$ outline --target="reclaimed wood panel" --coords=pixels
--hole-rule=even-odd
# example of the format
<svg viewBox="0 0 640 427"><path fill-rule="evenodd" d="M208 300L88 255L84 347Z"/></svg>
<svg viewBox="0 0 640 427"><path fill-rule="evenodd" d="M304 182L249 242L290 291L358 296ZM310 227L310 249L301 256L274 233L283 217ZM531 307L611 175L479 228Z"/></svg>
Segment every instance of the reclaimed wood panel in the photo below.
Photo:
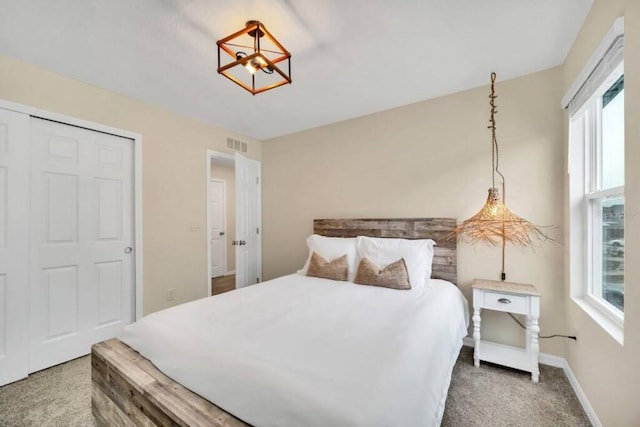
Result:
<svg viewBox="0 0 640 427"><path fill-rule="evenodd" d="M390 219L314 219L314 233L330 237L353 237L362 236L411 239L431 239L436 242L432 267L432 278L444 279L457 285L457 241L453 239L445 239L457 225L456 219L452 218L394 218Z"/></svg>
<svg viewBox="0 0 640 427"><path fill-rule="evenodd" d="M247 424L169 378L156 368L151 362L116 338L93 345L91 354L92 372L92 411L97 426L184 426L221 427L247 427Z"/></svg>

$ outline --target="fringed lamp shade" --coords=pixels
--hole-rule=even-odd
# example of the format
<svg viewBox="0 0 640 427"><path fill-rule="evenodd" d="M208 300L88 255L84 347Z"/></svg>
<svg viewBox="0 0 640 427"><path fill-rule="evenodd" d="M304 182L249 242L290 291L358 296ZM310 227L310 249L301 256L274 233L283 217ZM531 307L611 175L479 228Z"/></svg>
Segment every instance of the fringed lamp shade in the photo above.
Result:
<svg viewBox="0 0 640 427"><path fill-rule="evenodd" d="M501 199L497 188L489 188L488 196L485 204L479 212L456 227L452 233L452 237L459 236L473 244L483 242L495 246L501 245L505 242L523 246L529 246L536 240L546 240L546 236L540 229L526 220L512 213L505 205Z"/></svg>
<svg viewBox="0 0 640 427"><path fill-rule="evenodd" d="M460 238L473 244L478 243L487 243L493 246L502 246L502 280L505 280L505 246L507 242L522 246L530 246L536 241L548 240L548 236L538 227L526 220L514 214L504 204L505 188L505 179L499 168L498 144L496 136L496 124L495 115L497 114L495 88L496 73L491 73L491 94L489 95L491 108L489 128L492 132L492 186L488 191L488 196L486 202L479 212L459 225L446 237L447 239ZM496 174L500 177L502 184L502 198L501 200L499 191L495 184Z"/></svg>

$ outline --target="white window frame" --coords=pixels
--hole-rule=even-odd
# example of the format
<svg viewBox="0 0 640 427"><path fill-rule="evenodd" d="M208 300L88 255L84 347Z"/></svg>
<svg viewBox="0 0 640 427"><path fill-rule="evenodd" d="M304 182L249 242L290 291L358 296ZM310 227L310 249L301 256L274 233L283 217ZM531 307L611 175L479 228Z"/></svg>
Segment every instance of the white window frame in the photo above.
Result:
<svg viewBox="0 0 640 427"><path fill-rule="evenodd" d="M595 305L622 328L624 320L624 313L600 297L602 293L602 251L603 247L602 230L602 217L599 202L614 197L625 197L625 185L605 189L601 189L602 177L601 165L602 147L602 98L604 94L624 73L624 65L622 61L607 78L594 94L576 114L581 114L586 118L584 139L585 161L585 182L584 207L587 223L588 266L587 277L587 286L584 292L584 298L588 299L590 304Z"/></svg>
<svg viewBox="0 0 640 427"><path fill-rule="evenodd" d="M563 107L571 106L569 125L569 261L571 298L580 307L617 341L623 345L624 325L624 313L601 297L602 293L602 218L599 201L618 196L624 197L624 185L614 188L602 189L600 164L602 141L602 96L624 73L624 61L621 53L617 55L609 55L616 44L621 47L624 24L623 17L618 19L563 99Z"/></svg>

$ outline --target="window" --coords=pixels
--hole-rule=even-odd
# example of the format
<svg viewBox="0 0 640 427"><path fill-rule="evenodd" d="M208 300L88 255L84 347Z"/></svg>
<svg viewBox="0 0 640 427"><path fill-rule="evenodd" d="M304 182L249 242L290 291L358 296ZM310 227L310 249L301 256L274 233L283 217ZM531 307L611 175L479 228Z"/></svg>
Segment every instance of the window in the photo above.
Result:
<svg viewBox="0 0 640 427"><path fill-rule="evenodd" d="M601 91L597 92L587 104L585 114L590 116L585 123L592 123L585 133L584 143L586 152L590 154L585 157L586 182L585 206L588 211L588 219L589 255L591 267L588 273L588 295L621 318L624 310L624 75L619 76L622 66L606 81ZM615 78L615 83L609 84Z"/></svg>
<svg viewBox="0 0 640 427"><path fill-rule="evenodd" d="M570 237L570 270L572 299L622 344L624 317L624 263L625 247L624 224L625 202L624 74L622 30L612 36L611 32L598 50L605 52L589 61L597 65L583 72L587 77L573 85L578 88L570 99L569 172L570 176L569 193L570 215L569 233Z"/></svg>

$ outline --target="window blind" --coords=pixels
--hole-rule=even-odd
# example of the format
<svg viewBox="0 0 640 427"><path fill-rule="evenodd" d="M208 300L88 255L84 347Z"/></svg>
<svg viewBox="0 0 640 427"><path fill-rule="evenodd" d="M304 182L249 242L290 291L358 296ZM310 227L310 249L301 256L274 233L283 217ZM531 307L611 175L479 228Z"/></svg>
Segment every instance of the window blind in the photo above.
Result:
<svg viewBox="0 0 640 427"><path fill-rule="evenodd" d="M618 17L587 63L562 99L561 104L562 108L570 107L571 114L576 112L604 82L604 81L623 60L624 36L624 17Z"/></svg>

